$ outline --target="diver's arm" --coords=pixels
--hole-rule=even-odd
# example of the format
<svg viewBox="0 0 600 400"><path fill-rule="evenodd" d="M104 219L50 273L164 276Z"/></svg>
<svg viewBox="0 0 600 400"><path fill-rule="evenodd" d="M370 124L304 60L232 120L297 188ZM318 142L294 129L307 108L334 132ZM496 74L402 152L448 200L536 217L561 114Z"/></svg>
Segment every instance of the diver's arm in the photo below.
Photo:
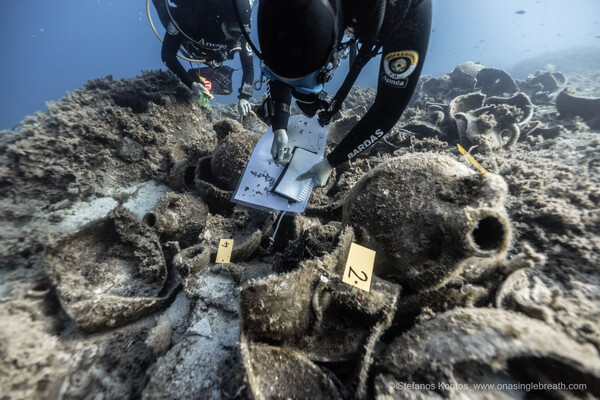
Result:
<svg viewBox="0 0 600 400"><path fill-rule="evenodd" d="M177 59L177 54L184 39L182 34L175 29L170 32L168 28L163 40L161 55L162 60L169 70L170 70L187 86L191 89L193 81L190 77L185 69ZM169 28L171 28L170 24Z"/></svg>
<svg viewBox="0 0 600 400"><path fill-rule="evenodd" d="M272 127L273 131L280 129L287 129L290 113L290 106L292 97L291 94L291 88L283 83L272 80L268 82L273 104L273 108Z"/></svg>
<svg viewBox="0 0 600 400"><path fill-rule="evenodd" d="M278 81L271 80L268 82L271 99L272 109L271 125L273 132L273 142L271 148L271 153L276 164L285 164L289 162L291 158L291 154L288 144L287 129L290 115L291 91L290 87Z"/></svg>
<svg viewBox="0 0 600 400"><path fill-rule="evenodd" d="M409 102L417 84L425 58L429 40L431 21L431 0L423 0L410 9L402 24L396 22L398 29L387 37L383 45L383 53L380 65L377 93L374 103L365 115L327 157L330 164L335 167L354 157L371 146L391 130L401 116ZM396 69L396 73L389 68L395 59L402 63L401 57L403 52L416 52L418 56L416 64L409 66L406 70Z"/></svg>
<svg viewBox="0 0 600 400"><path fill-rule="evenodd" d="M240 53L240 59L243 73L241 86L240 86L238 99L251 99L253 91L254 71L254 65L252 52L248 48L244 40L243 42L243 47Z"/></svg>

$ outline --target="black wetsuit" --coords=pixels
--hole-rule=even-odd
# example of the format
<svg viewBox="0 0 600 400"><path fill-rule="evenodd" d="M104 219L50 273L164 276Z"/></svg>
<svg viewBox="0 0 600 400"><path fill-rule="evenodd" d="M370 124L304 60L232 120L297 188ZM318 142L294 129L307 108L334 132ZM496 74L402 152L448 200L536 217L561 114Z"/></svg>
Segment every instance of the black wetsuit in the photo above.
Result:
<svg viewBox="0 0 600 400"><path fill-rule="evenodd" d="M388 0L384 21L378 38L382 46L382 59L380 64L377 94L374 103L365 115L326 158L334 168L347 160L354 158L357 154L371 146L393 128L408 104L417 84L423 65L429 41L432 13L431 0ZM355 36L361 40L361 32L367 31L364 17L372 13L372 1L364 0L342 0L345 25L355 31ZM290 87L278 81L270 81L272 102L290 105L292 96ZM287 128L289 114L284 111L290 107L276 107L272 120L273 130Z"/></svg>
<svg viewBox="0 0 600 400"><path fill-rule="evenodd" d="M178 76L185 85L191 88L193 81L176 57L181 45L188 48L194 46L199 50L210 55L214 61L221 62L227 59L227 38L223 29L239 27L230 1L214 0L195 1L191 0L179 0L175 2L178 6L169 8L176 25L171 20L167 12L164 0L153 0L161 21L165 25L166 30L161 53L162 60L169 69ZM239 32L241 46L240 57L243 72L242 81L239 91L239 99L249 99L252 95L254 69L252 53ZM250 2L246 0L238 0L240 15L245 25L249 29L251 10ZM186 35L193 39L195 43L190 42Z"/></svg>

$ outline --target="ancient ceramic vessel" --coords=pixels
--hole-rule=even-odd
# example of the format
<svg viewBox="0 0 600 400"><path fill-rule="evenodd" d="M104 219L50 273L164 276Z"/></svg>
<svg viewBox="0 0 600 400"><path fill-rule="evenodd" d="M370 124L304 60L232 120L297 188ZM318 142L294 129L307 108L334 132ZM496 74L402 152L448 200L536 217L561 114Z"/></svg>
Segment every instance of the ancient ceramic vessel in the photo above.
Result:
<svg viewBox="0 0 600 400"><path fill-rule="evenodd" d="M354 187L349 194L343 211L343 224L354 227L357 234L357 242L376 251L375 273L381 277L395 281L411 292L439 286L459 273L465 260L473 256L487 258L504 257L509 247L511 234L511 227L503 204L507 193L507 185L500 176L492 174L477 174L464 165L446 156L430 154L412 154L392 159L381 164L365 175Z"/></svg>

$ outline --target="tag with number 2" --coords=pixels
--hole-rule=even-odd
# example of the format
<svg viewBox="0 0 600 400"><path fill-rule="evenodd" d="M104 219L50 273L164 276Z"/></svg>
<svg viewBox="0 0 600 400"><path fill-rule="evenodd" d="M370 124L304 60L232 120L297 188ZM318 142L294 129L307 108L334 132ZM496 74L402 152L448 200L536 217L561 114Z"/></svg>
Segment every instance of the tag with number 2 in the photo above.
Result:
<svg viewBox="0 0 600 400"><path fill-rule="evenodd" d="M374 263L375 255L376 252L352 242L350 249L343 276L342 281L343 282L368 292L370 291L371 280Z"/></svg>

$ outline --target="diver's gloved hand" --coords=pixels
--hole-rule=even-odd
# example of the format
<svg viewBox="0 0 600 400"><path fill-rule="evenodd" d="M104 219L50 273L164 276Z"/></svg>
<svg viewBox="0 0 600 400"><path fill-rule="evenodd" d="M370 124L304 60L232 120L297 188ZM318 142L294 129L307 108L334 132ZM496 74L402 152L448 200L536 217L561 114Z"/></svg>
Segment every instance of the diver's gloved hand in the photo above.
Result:
<svg viewBox="0 0 600 400"><path fill-rule="evenodd" d="M208 91L204 86L203 84L197 82L193 82L191 87L196 96L200 97L203 94L208 92Z"/></svg>
<svg viewBox="0 0 600 400"><path fill-rule="evenodd" d="M333 168L326 158L314 165L306 172L298 177L297 180L299 181L311 178L313 179L315 187L321 187L325 185L333 169Z"/></svg>
<svg viewBox="0 0 600 400"><path fill-rule="evenodd" d="M240 116L244 116L248 114L250 111L251 110L251 106L248 100L244 99L239 99L238 106L238 110L240 114Z"/></svg>
<svg viewBox="0 0 600 400"><path fill-rule="evenodd" d="M271 149L271 153L276 164L286 164L290 162L291 156L291 148L287 147L288 139L287 134L285 129L278 129L274 131L274 137Z"/></svg>

